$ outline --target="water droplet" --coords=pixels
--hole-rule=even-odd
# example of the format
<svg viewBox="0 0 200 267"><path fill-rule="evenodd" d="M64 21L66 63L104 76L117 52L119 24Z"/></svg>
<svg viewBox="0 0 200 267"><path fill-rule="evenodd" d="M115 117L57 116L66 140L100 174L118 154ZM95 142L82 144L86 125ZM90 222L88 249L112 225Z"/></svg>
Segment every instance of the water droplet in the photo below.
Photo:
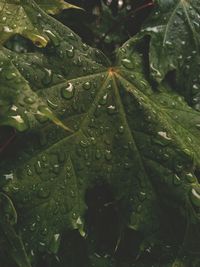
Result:
<svg viewBox="0 0 200 267"><path fill-rule="evenodd" d="M31 232L35 231L36 227L36 222L32 223L30 226L30 230Z"/></svg>
<svg viewBox="0 0 200 267"><path fill-rule="evenodd" d="M37 214L36 218L37 222L40 222L41 219L39 214L38 216Z"/></svg>
<svg viewBox="0 0 200 267"><path fill-rule="evenodd" d="M200 187L196 186L196 187L191 189L191 195L190 193L191 200L194 205L198 207L200 207Z"/></svg>
<svg viewBox="0 0 200 267"><path fill-rule="evenodd" d="M50 39L54 45L55 46L59 46L60 42L58 38L52 31L48 30L44 30L44 31Z"/></svg>
<svg viewBox="0 0 200 267"><path fill-rule="evenodd" d="M55 254L57 254L60 244L60 239L61 241L60 234L57 233L56 235L55 233L50 243L50 251Z"/></svg>
<svg viewBox="0 0 200 267"><path fill-rule="evenodd" d="M86 44L84 43L82 44L83 50L87 51L89 48L90 47Z"/></svg>
<svg viewBox="0 0 200 267"><path fill-rule="evenodd" d="M146 193L141 191L138 196L140 200L140 201L144 201L146 198Z"/></svg>
<svg viewBox="0 0 200 267"><path fill-rule="evenodd" d="M199 129L200 129L200 124L196 124L196 128Z"/></svg>
<svg viewBox="0 0 200 267"><path fill-rule="evenodd" d="M60 168L59 164L54 164L53 167L53 172L56 174L58 174L60 170Z"/></svg>
<svg viewBox="0 0 200 267"><path fill-rule="evenodd" d="M195 90L199 90L199 86L196 84L195 84L191 87Z"/></svg>
<svg viewBox="0 0 200 267"><path fill-rule="evenodd" d="M84 148L88 146L90 144L85 140L81 140L80 142L80 146Z"/></svg>
<svg viewBox="0 0 200 267"><path fill-rule="evenodd" d="M124 127L121 125L118 130L121 135L124 131Z"/></svg>
<svg viewBox="0 0 200 267"><path fill-rule="evenodd" d="M27 165L27 173L30 177L32 175L32 171L29 165Z"/></svg>
<svg viewBox="0 0 200 267"><path fill-rule="evenodd" d="M55 109L59 106L58 105L50 100L51 99L47 99L47 103L50 108Z"/></svg>
<svg viewBox="0 0 200 267"><path fill-rule="evenodd" d="M108 114L110 114L111 115L116 113L116 107L112 105L108 106Z"/></svg>
<svg viewBox="0 0 200 267"><path fill-rule="evenodd" d="M110 150L106 150L105 152L105 156L106 160L111 160L112 158L112 154Z"/></svg>
<svg viewBox="0 0 200 267"><path fill-rule="evenodd" d="M187 173L185 176L186 180L190 183L195 183L196 182L196 178L195 177L192 173Z"/></svg>
<svg viewBox="0 0 200 267"><path fill-rule="evenodd" d="M66 53L69 58L73 58L74 56L74 52L75 54L74 49L74 47L72 46L68 49L66 49Z"/></svg>
<svg viewBox="0 0 200 267"><path fill-rule="evenodd" d="M107 103L107 99L108 95L106 94L100 99L99 103L102 105L105 105Z"/></svg>
<svg viewBox="0 0 200 267"><path fill-rule="evenodd" d="M47 235L48 231L46 227L41 231L41 233L43 236Z"/></svg>
<svg viewBox="0 0 200 267"><path fill-rule="evenodd" d="M3 31L9 33L13 32L13 29L9 28L8 26L4 26L3 29Z"/></svg>
<svg viewBox="0 0 200 267"><path fill-rule="evenodd" d="M86 82L83 84L83 88L86 90L89 90L91 87L91 83L90 82Z"/></svg>
<svg viewBox="0 0 200 267"><path fill-rule="evenodd" d="M122 64L125 68L129 69L133 69L134 68L133 64L129 59L125 58L126 59L122 59Z"/></svg>
<svg viewBox="0 0 200 267"><path fill-rule="evenodd" d="M45 73L43 78L42 79L42 83L45 85L49 85L51 83L52 79L52 71L49 69L45 69Z"/></svg>
<svg viewBox="0 0 200 267"><path fill-rule="evenodd" d="M24 102L28 104L32 104L36 102L35 101L33 98L29 97L25 97L24 100Z"/></svg>
<svg viewBox="0 0 200 267"><path fill-rule="evenodd" d="M180 185L182 181L181 180L180 178L176 173L173 178L173 181L174 185Z"/></svg>
<svg viewBox="0 0 200 267"><path fill-rule="evenodd" d="M5 180L13 180L14 176L13 172L6 174L4 174Z"/></svg>
<svg viewBox="0 0 200 267"><path fill-rule="evenodd" d="M62 97L68 100L72 98L73 98L75 90L73 89L75 89L72 83L68 83L66 87L64 87L61 89L61 93Z"/></svg>
<svg viewBox="0 0 200 267"><path fill-rule="evenodd" d="M35 170L37 174L41 174L42 172L41 162L39 161L37 161L34 166L35 166Z"/></svg>

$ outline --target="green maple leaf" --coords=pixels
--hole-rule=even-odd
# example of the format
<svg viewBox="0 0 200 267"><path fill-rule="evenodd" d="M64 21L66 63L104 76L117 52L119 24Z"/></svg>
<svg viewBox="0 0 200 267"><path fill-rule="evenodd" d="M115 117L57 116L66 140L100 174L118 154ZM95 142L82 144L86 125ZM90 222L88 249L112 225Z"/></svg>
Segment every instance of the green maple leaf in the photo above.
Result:
<svg viewBox="0 0 200 267"><path fill-rule="evenodd" d="M37 10L37 16L32 15L32 10L30 7L31 1L27 1L9 0L11 1L4 0L0 0L0 12L1 16L0 27L0 32L1 30L0 36L1 44L8 40L12 36L16 34L20 34L26 38L30 39L34 44L40 47L45 47L49 41L48 35L41 26L39 22L40 18L43 14L43 10L48 13L53 15L58 13L65 9L73 8L80 9L80 8L74 5L68 3L63 0L54 0L48 1L44 0L36 1L41 8Z"/></svg>
<svg viewBox="0 0 200 267"><path fill-rule="evenodd" d="M0 244L7 241L10 254L20 267L25 267L38 261L41 253L58 254L59 244L66 230L78 229L81 235L86 236L88 230L83 219L87 208L85 200L86 192L97 184L108 184L114 192L114 200L120 204L121 229L128 227L143 234L145 240L162 230L162 210L165 205L176 210L183 220L188 220L187 230L183 242L185 247L193 238L188 229L199 226L200 189L196 174L200 165L200 139L199 128L200 122L199 113L190 108L181 97L167 88L161 87L159 92L150 86L144 74L142 55L136 51L139 43L142 47L142 41L136 38L131 39L118 50L116 63L114 67L109 66L109 62L102 53L89 47L72 31L42 12L38 26L48 34L49 43L47 47L35 53L18 54L5 48L1 49L2 64L0 93L2 110L0 124L17 127L16 128L25 132L18 134L14 144L14 152L5 154L0 163L1 169L0 179L2 195L0 200L7 209L1 209L0 227L3 234ZM67 131L44 119L45 115L40 106L46 109L64 125L68 125L72 132ZM25 7L31 10L32 17L36 18L40 8L34 3L27 2ZM8 220L9 224L4 223L8 209L12 220ZM20 118L26 123L26 127L20 128ZM145 243L141 245L141 251L146 248ZM20 249L16 255L16 247ZM43 114L38 114L38 110ZM9 244L13 244L10 249Z"/></svg>
<svg viewBox="0 0 200 267"><path fill-rule="evenodd" d="M176 71L176 79L179 92L185 96L189 103L194 105L199 111L199 94L200 82L198 74L199 72L199 66L200 56L199 52L200 36L199 18L200 16L200 5L198 0L174 0L172 1L160 0L156 2L157 6L143 30L143 34L150 35L150 50L149 54L151 74L157 82L161 82L170 71Z"/></svg>

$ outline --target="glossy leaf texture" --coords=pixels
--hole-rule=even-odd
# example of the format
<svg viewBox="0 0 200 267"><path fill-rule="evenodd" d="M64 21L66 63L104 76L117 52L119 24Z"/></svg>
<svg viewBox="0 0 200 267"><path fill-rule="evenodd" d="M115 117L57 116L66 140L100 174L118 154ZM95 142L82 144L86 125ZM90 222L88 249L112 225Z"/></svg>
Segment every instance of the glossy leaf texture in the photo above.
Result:
<svg viewBox="0 0 200 267"><path fill-rule="evenodd" d="M49 41L48 46L34 53L16 53L5 48L1 49L2 58L0 91L3 98L3 117L6 112L13 119L20 118L27 122L26 132L18 133L10 151L3 155L0 162L0 183L1 187L0 204L1 215L0 222L1 237L0 242L3 251L7 251L19 267L36 266L41 259L41 255L59 255L59 248L67 231L77 230L86 240L90 239L91 232L85 221L85 215L89 206L86 200L87 191L97 185L108 184L113 193L113 202L117 205L120 216L118 233L119 237L127 228L143 236L136 262L139 267L141 255L151 246L160 246L175 246L175 253L164 266L193 266L199 257L199 227L200 189L197 177L200 165L200 120L199 113L195 111L177 94L166 87L162 86L159 91L150 86L144 71L143 55L136 50L143 45L142 40L135 38L131 39L118 50L115 67L110 67L109 62L103 54L83 43L80 38L69 29L44 13L38 17L39 7L32 1L26 1L26 5L42 31L47 33ZM72 133L45 119L43 114L48 106L48 111L70 128ZM175 232L170 216L165 216L172 213L179 221L179 228L183 229L183 234L180 239L174 241L172 236ZM110 264L111 260L94 256L88 256L91 265L100 266ZM19 119L15 126L10 120L7 124L21 130ZM3 265L7 261L2 252L1 257ZM117 238L115 250L119 248L120 240Z"/></svg>
<svg viewBox="0 0 200 267"><path fill-rule="evenodd" d="M63 0L44 0L42 1L36 1L36 2L43 10L49 14L53 15L57 14L66 9L81 9L81 8L75 5L73 5Z"/></svg>
<svg viewBox="0 0 200 267"><path fill-rule="evenodd" d="M58 14L60 12L65 9L75 8L76 9L81 9L74 5L68 3L63 0L52 0L48 1L44 0L35 2L42 8L38 12L37 16L32 15L32 10L29 5L28 1L18 0L0 0L0 12L1 16L0 21L0 42L1 44L8 40L8 39L16 34L19 34L31 40L36 46L41 47L45 47L49 41L48 35L40 26L37 22L37 18L41 17L43 10L48 13L52 15Z"/></svg>
<svg viewBox="0 0 200 267"><path fill-rule="evenodd" d="M184 95L189 103L199 110L199 90L200 86L199 67L198 63L200 58L199 50L200 40L200 26L199 22L200 14L200 4L198 0L175 0L171 1L159 0L155 2L156 6L145 26L143 29L143 34L150 36L150 46L149 55L151 74L154 79L159 83L163 80L168 73L175 71L178 91Z"/></svg>

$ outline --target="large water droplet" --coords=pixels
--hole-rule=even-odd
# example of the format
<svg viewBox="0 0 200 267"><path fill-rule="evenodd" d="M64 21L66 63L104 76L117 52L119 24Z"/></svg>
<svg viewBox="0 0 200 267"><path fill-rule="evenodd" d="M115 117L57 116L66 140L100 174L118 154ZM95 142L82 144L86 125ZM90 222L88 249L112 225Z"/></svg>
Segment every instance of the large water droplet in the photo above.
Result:
<svg viewBox="0 0 200 267"><path fill-rule="evenodd" d="M64 87L61 89L61 93L62 97L68 100L72 98L73 98L75 90L74 85L72 83L68 83L66 87Z"/></svg>

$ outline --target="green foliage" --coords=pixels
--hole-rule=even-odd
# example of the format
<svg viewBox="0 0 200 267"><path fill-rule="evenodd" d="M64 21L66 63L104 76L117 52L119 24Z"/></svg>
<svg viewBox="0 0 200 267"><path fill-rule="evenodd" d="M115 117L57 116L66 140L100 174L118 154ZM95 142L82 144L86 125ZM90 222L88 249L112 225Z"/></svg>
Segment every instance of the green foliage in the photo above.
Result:
<svg viewBox="0 0 200 267"><path fill-rule="evenodd" d="M199 101L198 97L199 93L199 83L200 81L198 76L199 70L199 63L200 31L199 22L200 10L199 1L176 0L170 1L160 0L162 1L157 1L158 3L157 7L148 22L146 27L144 27L143 32L151 36L150 45L150 52L149 56L151 64L150 63L151 74L157 82L161 82L169 71L173 71L176 70L176 76L177 84L181 89L180 93L185 96L190 104L196 105L196 108L199 109Z"/></svg>
<svg viewBox="0 0 200 267"><path fill-rule="evenodd" d="M12 36L16 34L20 34L25 37L31 39L36 46L40 47L45 47L48 41L48 33L45 32L43 28L42 29L38 23L37 25L37 20L32 15L32 11L29 5L27 5L26 1L22 1L14 0L7 1L1 0L0 3L1 17L0 30L1 28L0 39L1 44L8 40ZM65 9L74 8L80 8L68 3L63 0L52 0L48 1L44 0L40 1L36 1L42 9L48 13L53 15L58 13ZM37 16L42 16L42 13L38 13ZM42 10L39 11L42 12Z"/></svg>
<svg viewBox="0 0 200 267"><path fill-rule="evenodd" d="M199 227L200 197L199 175L200 165L200 113L192 107L189 96L184 91L192 93L190 82L196 75L192 72L182 89L184 74L184 63L188 58L189 49L182 49L183 42L189 42L195 47L191 50L199 51L198 34L190 31L194 20L189 17L200 8L197 2L191 4L187 1L160 1L141 31L116 50L115 63L111 62L102 52L85 44L78 35L43 11L34 1L28 0L6 1L1 4L2 12L10 12L8 20L3 19L3 31L0 38L3 45L0 51L0 146L0 233L0 253L1 267L93 267L122 267L126 266L145 267L149 266L176 267L197 267L200 263L199 247L200 243ZM7 44L7 29L13 29L13 8L27 15L25 22L20 16L12 35L17 33L29 39L37 46L31 51L24 50L20 53L8 48L12 42L12 37ZM180 33L175 34L173 21L177 20L178 15ZM169 79L171 69L176 71L176 80L173 84ZM58 1L52 1L51 14L56 14ZM191 69L198 65L196 59L190 62ZM112 12L104 5L105 17ZM42 42L33 38L34 33L42 38ZM12 144L7 144L13 139L12 128L15 132L15 138ZM118 46L121 39L114 39ZM150 35L150 48L149 41L145 35ZM182 55L181 66L179 59Z"/></svg>

